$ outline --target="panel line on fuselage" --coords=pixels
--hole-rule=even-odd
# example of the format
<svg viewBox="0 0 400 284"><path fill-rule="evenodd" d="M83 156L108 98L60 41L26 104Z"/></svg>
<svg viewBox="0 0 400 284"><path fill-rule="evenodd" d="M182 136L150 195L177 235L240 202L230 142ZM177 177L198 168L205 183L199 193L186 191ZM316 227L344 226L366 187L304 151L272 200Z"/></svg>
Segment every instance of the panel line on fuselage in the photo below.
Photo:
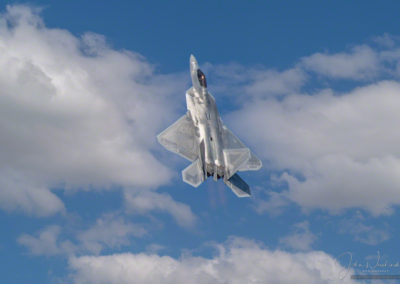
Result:
<svg viewBox="0 0 400 284"><path fill-rule="evenodd" d="M199 137L199 141L203 140L205 144L205 167L207 171L207 176L215 174L219 177L224 176L224 163L222 154L221 129L219 114L213 97L207 91L201 90L200 92L195 88L191 88L188 92L189 98L187 98L187 107L192 116L192 120L196 122L195 126L198 128Z"/></svg>

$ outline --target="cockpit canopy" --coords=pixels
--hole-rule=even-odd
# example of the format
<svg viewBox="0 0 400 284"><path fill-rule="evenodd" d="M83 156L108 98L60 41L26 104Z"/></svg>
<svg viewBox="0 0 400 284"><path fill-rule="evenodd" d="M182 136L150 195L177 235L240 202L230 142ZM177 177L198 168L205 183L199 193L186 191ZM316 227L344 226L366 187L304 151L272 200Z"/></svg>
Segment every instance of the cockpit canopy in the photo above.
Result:
<svg viewBox="0 0 400 284"><path fill-rule="evenodd" d="M203 72L199 69L197 69L197 75L199 82L202 87L207 88L207 85L206 78Z"/></svg>

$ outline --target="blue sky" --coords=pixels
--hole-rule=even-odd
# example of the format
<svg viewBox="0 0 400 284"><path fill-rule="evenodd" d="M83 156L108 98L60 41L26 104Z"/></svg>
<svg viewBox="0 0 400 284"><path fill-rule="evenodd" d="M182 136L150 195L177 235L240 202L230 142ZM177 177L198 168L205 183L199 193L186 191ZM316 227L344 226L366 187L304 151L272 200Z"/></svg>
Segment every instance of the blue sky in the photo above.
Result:
<svg viewBox="0 0 400 284"><path fill-rule="evenodd" d="M4 1L0 7L0 128L2 140L0 147L0 271L2 283L342 283L355 283L349 276L355 273L399 274L400 248L397 242L400 195L400 137L395 131L400 121L400 39L398 30L399 6L395 1L376 2L314 1L254 1L250 2L196 1L84 1ZM181 180L181 172L189 163L158 145L155 136L186 112L184 92L190 87L189 56L195 54L209 81L209 90L215 96L224 123L262 159L264 166L260 171L240 174L252 187L253 197L239 200L223 183L209 180L195 190Z"/></svg>

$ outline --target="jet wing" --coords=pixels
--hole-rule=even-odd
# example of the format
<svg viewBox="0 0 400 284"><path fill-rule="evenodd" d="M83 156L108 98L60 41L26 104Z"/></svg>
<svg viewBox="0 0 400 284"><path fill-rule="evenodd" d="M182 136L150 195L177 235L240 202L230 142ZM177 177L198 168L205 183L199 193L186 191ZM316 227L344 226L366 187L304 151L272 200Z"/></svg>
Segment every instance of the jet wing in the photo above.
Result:
<svg viewBox="0 0 400 284"><path fill-rule="evenodd" d="M247 149L250 153L248 160L240 165L238 165L237 171L241 171L258 170L262 167L262 163L236 136L224 125L223 126L223 133L222 138L223 144L223 148L229 150L236 150L243 149L243 152L245 152L244 149Z"/></svg>
<svg viewBox="0 0 400 284"><path fill-rule="evenodd" d="M192 162L198 158L198 147L199 147L196 136L195 128L191 118L186 114L185 114L174 123L158 135L157 138L160 144L162 145L168 150L177 154L178 154Z"/></svg>

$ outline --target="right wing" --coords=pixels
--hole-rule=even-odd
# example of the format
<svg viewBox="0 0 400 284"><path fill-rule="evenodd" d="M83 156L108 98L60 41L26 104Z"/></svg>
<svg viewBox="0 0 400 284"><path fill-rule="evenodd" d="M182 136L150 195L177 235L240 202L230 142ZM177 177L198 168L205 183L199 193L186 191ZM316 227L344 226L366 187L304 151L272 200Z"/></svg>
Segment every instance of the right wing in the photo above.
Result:
<svg viewBox="0 0 400 284"><path fill-rule="evenodd" d="M195 128L193 124L192 119L187 114L183 115L183 116L157 136L158 141L162 145L168 150L175 153L180 155L188 160L193 161L197 159L199 151L198 148L199 147L196 136L195 132Z"/></svg>

